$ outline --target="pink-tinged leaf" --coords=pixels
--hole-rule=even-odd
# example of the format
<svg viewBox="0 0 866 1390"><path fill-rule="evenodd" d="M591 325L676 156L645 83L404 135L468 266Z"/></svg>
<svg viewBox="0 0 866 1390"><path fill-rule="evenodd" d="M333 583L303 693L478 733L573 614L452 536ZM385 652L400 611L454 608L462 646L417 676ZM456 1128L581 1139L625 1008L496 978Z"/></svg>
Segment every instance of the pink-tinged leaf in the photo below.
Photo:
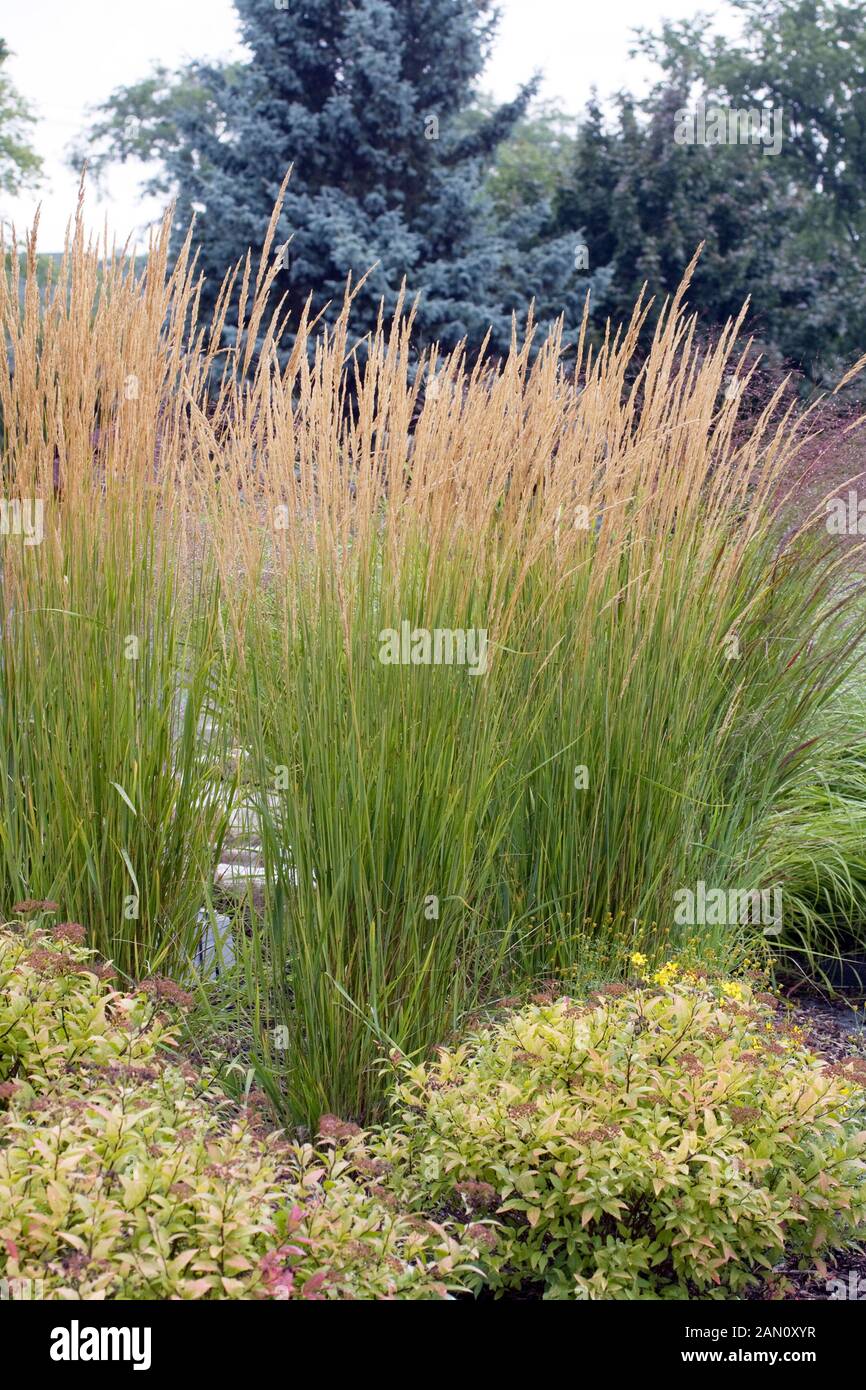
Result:
<svg viewBox="0 0 866 1390"><path fill-rule="evenodd" d="M207 1294L213 1286L212 1280L208 1278L196 1279L185 1284L185 1290L193 1295L194 1298L199 1298Z"/></svg>
<svg viewBox="0 0 866 1390"><path fill-rule="evenodd" d="M318 1273L310 1277L305 1283L303 1287L302 1295L304 1299L321 1299L323 1296L317 1292L323 1286L327 1279L329 1271L325 1270Z"/></svg>

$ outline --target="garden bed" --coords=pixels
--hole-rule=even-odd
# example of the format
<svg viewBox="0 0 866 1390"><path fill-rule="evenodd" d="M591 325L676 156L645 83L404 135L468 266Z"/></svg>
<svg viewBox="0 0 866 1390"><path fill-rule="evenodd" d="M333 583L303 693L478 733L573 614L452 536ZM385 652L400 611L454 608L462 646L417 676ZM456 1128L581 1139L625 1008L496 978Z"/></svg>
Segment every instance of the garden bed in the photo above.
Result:
<svg viewBox="0 0 866 1390"><path fill-rule="evenodd" d="M264 1096L248 1087L240 1104L226 1095L209 1066L192 1066L178 1045L177 1026L193 1000L172 981L155 977L128 994L113 990L113 971L82 946L82 927L16 924L0 929L0 1273L10 1284L32 1280L48 1298L436 1298L462 1296L597 1298L812 1297L862 1266L856 1238L866 1218L866 1165L863 1160L866 1046L828 1009L791 1008L747 979L709 978L671 962L632 984L602 987L583 999L562 998L551 985L530 1004L501 1009L428 1064L393 1055L389 1122L365 1131L350 1119L322 1115L315 1144L278 1130Z"/></svg>

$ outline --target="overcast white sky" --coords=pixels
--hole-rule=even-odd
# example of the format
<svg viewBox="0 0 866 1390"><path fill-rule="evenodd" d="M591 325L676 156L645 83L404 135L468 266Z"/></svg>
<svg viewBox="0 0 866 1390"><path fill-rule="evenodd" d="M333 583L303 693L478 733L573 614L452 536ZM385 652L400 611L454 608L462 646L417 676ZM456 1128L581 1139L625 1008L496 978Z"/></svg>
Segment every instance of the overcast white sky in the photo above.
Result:
<svg viewBox="0 0 866 1390"><path fill-rule="evenodd" d="M14 220L19 230L30 223L38 201L42 203L39 245L45 251L61 249L66 221L75 206L78 179L63 166L63 150L82 127L87 107L105 98L114 87L145 77L156 61L172 67L191 57L217 58L239 52L232 0L126 0L4 0L0 31L14 53L7 70L41 118L32 138L46 162L46 178L40 190L0 202L2 218ZM638 25L654 28L663 17L676 18L726 9L722 0L571 0L501 0L502 18L497 44L483 84L500 99L508 98L536 68L544 73L543 96L558 100L566 110L578 112L595 84L603 97L624 85L640 90L649 70L639 61L628 58L632 30ZM110 232L122 241L158 214L159 204L139 198L136 172L123 167L110 174L103 199L88 196L88 223L100 231L107 216ZM725 30L738 27L726 16Z"/></svg>

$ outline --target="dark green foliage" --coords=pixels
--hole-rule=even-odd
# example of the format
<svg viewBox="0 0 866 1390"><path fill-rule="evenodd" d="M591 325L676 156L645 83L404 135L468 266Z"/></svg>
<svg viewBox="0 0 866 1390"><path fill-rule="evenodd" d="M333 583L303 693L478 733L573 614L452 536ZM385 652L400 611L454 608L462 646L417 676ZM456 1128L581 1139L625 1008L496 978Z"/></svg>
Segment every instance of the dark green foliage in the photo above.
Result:
<svg viewBox="0 0 866 1390"><path fill-rule="evenodd" d="M405 278L410 297L421 291L418 336L452 345L464 337L476 349L492 324L494 348L507 349L513 310L522 316L537 279L555 314L575 279L564 245L541 257L536 268L514 264L519 230L491 223L481 185L495 150L523 113L534 86L529 83L513 101L467 123L465 116L492 37L495 15L489 0L312 0L278 9L272 0L235 0L250 62L221 66L194 64L175 76L160 71L147 81L113 94L91 134L97 166L108 158L158 157L162 170L151 186L177 191L177 239L196 211L195 243L208 279L203 303L211 307L226 268L261 245L286 169L293 171L277 233L278 248L291 239L290 256L275 285L296 321L310 292L315 313L341 302L347 278L370 272L356 305L360 329L373 328L381 300L391 313Z"/></svg>
<svg viewBox="0 0 866 1390"><path fill-rule="evenodd" d="M20 95L9 77L2 69L10 55L10 50L4 40L0 37L0 192L13 194L34 181L41 171L41 160L30 145L26 129L35 119L28 105Z"/></svg>
<svg viewBox="0 0 866 1390"><path fill-rule="evenodd" d="M639 32L636 45L658 67L659 81L641 100L622 90L607 109L594 96L577 126L550 106L525 111L535 83L500 107L475 90L496 25L491 0L291 0L236 0L249 60L218 66L193 63L176 75L163 71L110 97L89 135L91 168L115 158L157 159L160 170L148 186L178 193L177 239L198 209L195 239L207 280L203 305L210 308L226 268L260 246L285 170L294 165L276 244L291 240L291 260L274 285L296 320L310 292L315 313L341 302L347 277L371 272L359 296L356 321L362 334L374 325L380 302L391 312L405 277L410 298L421 293L416 339L479 347L489 326L494 355L508 347L513 311L522 319L532 298L542 325L563 313L570 332L579 320L586 290L592 288L592 333L627 316L644 281L659 301L673 291L699 243L704 249L689 295L710 332L752 298L750 328L776 368L788 363L819 385L834 380L866 344L866 0L729 0L744 22L741 37L720 36L705 17L663 24L658 34ZM700 101L736 109L781 109L784 140L776 157L755 145L677 145L676 114ZM576 251L585 242L588 265Z"/></svg>
<svg viewBox="0 0 866 1390"><path fill-rule="evenodd" d="M713 36L703 18L664 25L659 35L640 34L639 46L662 70L659 83L642 102L620 94L613 121L606 125L595 101L588 106L572 165L557 197L557 228L584 225L594 265L610 267L610 290L597 307L616 319L623 317L645 279L652 294L672 294L697 244L705 245L689 298L710 327L723 323L750 295L753 305L751 328L768 348L819 382L826 382L862 351L866 338L863 288L866 281L866 3L856 0L730 0L745 22L741 40ZM782 110L780 152L773 157L756 145L678 145L673 138L677 110L693 110L698 99L725 108Z"/></svg>

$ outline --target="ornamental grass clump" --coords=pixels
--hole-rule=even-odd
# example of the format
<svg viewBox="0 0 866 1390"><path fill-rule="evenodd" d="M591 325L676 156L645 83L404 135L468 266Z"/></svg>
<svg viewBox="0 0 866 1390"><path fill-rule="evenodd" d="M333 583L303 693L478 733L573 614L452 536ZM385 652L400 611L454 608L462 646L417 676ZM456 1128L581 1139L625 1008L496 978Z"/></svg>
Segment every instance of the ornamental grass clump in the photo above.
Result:
<svg viewBox="0 0 866 1390"><path fill-rule="evenodd" d="M497 367L427 354L414 369L411 316L398 309L358 353L353 342L351 293L333 327L313 340L303 328L279 371L275 336L266 336L248 383L231 380L231 429L200 452L201 493L226 580L227 618L236 648L238 741L250 750L267 874L263 905L272 972L271 1008L289 1042L260 1061L290 1120L310 1125L327 1109L370 1123L385 1113L379 1058L390 1047L421 1056L488 998L550 972L573 980L590 945L603 948L624 918L654 923L647 949L684 946L674 895L699 883L747 892L780 888L780 849L765 854L773 812L808 760L817 716L856 660L862 626L839 594L838 564L813 524L783 538L780 496L788 491L807 424L784 413L778 395L743 440L735 436L737 397L723 394L742 321L729 325L712 352L703 352L685 302L689 276L661 313L648 357L634 361L648 305L595 350L587 312L576 351L566 350L559 330L536 342L531 324ZM729 949L739 922L701 927L705 948ZM226 368L239 373L246 359L238 351Z"/></svg>
<svg viewBox="0 0 866 1390"><path fill-rule="evenodd" d="M189 463L182 458L185 400L178 380L191 293L184 255L169 276L165 235L154 237L146 270L122 253L105 254L86 242L80 206L55 281L39 296L35 244L31 239L20 284L18 257L0 281L0 618L0 738L4 752L0 791L0 912L7 916L20 898L56 898L62 912L86 922L91 943L129 976L186 966L201 934L195 915L205 900L226 818L214 772L224 745L220 723L211 719L219 692L218 592L207 557L194 551L186 499L177 481Z"/></svg>
<svg viewBox="0 0 866 1390"><path fill-rule="evenodd" d="M404 1138L389 1137L382 1148L420 1204L487 1228L489 1249L482 1248L483 1274L475 1278L498 1291L537 1286L551 1299L728 1297L740 1294L786 1252L809 1258L842 1247L866 1230L866 1077L862 1060L828 1066L805 1049L798 1034L784 1027L769 995L764 1003L739 981L710 985L693 975L668 973L668 986L604 990L581 1005L565 998L523 1008L424 1065L403 1064L395 1098Z"/></svg>
<svg viewBox="0 0 866 1390"><path fill-rule="evenodd" d="M834 767L857 718L822 719L862 654L863 618L847 560L830 545L819 512L791 531L788 507L810 421L787 408L782 386L743 432L737 404L753 370L737 351L742 315L706 350L685 301L692 266L672 299L655 310L641 297L628 324L603 330L587 310L574 343L558 325L541 342L531 318L500 362L420 346L404 301L360 344L353 329L354 284L327 332L305 312L288 328L278 298L277 205L261 252L227 273L211 323L198 323L199 283L188 239L170 266L167 221L151 242L146 266L86 244L80 211L56 283L40 293L34 237L0 282L0 400L4 513L0 549L0 914L22 899L50 898L129 979L160 971L188 984L225 836L236 812L250 821L261 931L233 930L232 945L251 1012L277 1026L253 1031L254 1065L287 1120L311 1127L326 1110L369 1123L384 1114L383 1050L421 1056L488 1000L552 973L574 985L588 960L615 956L623 922L648 923L640 943L654 959L700 925L702 950L727 953L743 922L678 922L675 895L700 884L745 895L779 890L786 933L836 912L841 928L862 921L858 763L841 780L841 796L814 796L814 767ZM657 322L647 354L639 350L651 311Z"/></svg>

